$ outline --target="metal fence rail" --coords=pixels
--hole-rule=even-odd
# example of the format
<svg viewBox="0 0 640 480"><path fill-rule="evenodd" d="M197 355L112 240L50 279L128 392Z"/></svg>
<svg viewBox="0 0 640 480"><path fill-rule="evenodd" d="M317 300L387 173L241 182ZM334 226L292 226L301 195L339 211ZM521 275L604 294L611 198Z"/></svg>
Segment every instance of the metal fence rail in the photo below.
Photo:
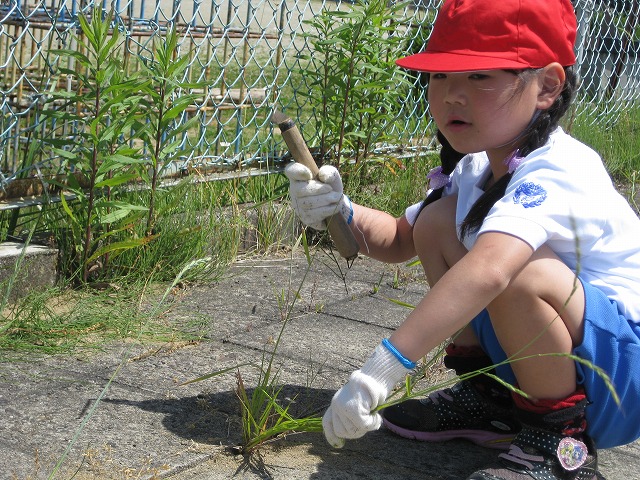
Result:
<svg viewBox="0 0 640 480"><path fill-rule="evenodd" d="M46 135L50 126L37 115L38 107L51 89L74 89L74 84L60 82L50 51L57 48L74 48L71 33L77 32L79 13L90 14L96 5L115 12L114 27L123 33L122 54L140 62L148 56L153 39L163 36L170 25L176 27L181 36L176 55L189 57L185 80L206 81L207 85L193 107L200 117L200 131L184 140L197 145L195 153L174 168L181 169L186 165L203 165L232 170L258 165L277 149L268 118L276 105L306 122L314 123L316 112L302 90L309 88L299 82L298 70L310 67L301 60L312 48L306 35L310 27L306 21L324 9L352 8L349 4L325 0L116 0L94 4L91 0L39 0L1 0L0 12L0 185L3 189L23 170L36 171L49 165L23 165L30 131ZM620 113L638 101L640 94L640 26L638 22L639 0L575 0L579 23L577 50L579 72L582 79L577 110L583 120L594 124L615 121ZM415 108L424 99L413 95L399 100L397 114L407 120L393 126L399 143L413 144L430 123L423 108ZM424 18L433 19L441 0L416 0L405 7L404 14L409 20L396 35L408 35L426 27ZM421 46L408 44L413 51Z"/></svg>

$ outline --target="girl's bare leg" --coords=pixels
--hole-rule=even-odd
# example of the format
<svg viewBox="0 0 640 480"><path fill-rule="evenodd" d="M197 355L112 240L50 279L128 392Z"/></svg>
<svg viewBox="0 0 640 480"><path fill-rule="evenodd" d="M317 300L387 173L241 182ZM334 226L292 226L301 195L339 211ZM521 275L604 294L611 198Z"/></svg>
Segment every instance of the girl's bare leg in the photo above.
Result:
<svg viewBox="0 0 640 480"><path fill-rule="evenodd" d="M544 355L524 360L516 361L511 364L521 389L535 398L544 399L564 398L576 389L576 374L574 361L566 356L556 356L547 354L567 354L582 341L583 321L585 301L582 285L573 272L546 246L542 246L533 255L530 261L512 280L507 289L489 305L488 309L494 329L502 347L508 355L518 358L534 355Z"/></svg>
<svg viewBox="0 0 640 480"><path fill-rule="evenodd" d="M451 267L467 253L466 247L458 240L455 225L455 215L457 199L457 195L452 195L441 199L427 206L421 213L414 226L413 238L416 251L424 269L429 285L433 286ZM480 345L471 327L465 327L456 334L454 343L458 346L475 346Z"/></svg>
<svg viewBox="0 0 640 480"><path fill-rule="evenodd" d="M533 255L528 263L512 280L508 288L487 307L492 323L502 347L509 356L521 357L541 354L545 356L512 362L512 367L521 389L536 398L561 398L576 390L576 375L574 361L566 356L553 356L545 354L571 353L573 347L581 343L584 311L584 292L574 273L546 246L542 246ZM434 285L449 269L468 252L458 239L455 227L455 213L457 196L448 196L426 207L420 215L414 227L414 244L430 285ZM455 336L455 345L460 346L473 346L479 343L472 329L466 326Z"/></svg>

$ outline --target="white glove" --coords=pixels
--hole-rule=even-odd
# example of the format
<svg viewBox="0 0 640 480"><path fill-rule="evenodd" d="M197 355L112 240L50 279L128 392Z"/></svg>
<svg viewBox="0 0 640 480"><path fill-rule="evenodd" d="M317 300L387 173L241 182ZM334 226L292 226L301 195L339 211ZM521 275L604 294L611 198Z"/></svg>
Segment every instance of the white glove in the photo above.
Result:
<svg viewBox="0 0 640 480"><path fill-rule="evenodd" d="M381 427L382 419L379 413L370 413L373 409L384 402L395 385L404 379L411 369L404 366L393 353L380 343L362 368L353 372L347 384L337 391L333 398L330 406L323 417L323 431L328 442L335 448L341 448L344 444L346 439L354 439L363 436L366 432L376 430Z"/></svg>
<svg viewBox="0 0 640 480"><path fill-rule="evenodd" d="M350 224L353 214L353 210L350 200L343 193L343 187L342 180L338 171L335 167L329 165L321 166L316 180L310 171L305 165L295 162L287 165L284 172L290 182L290 195L292 206L302 223L317 230L325 230L327 226L326 219L339 212Z"/></svg>

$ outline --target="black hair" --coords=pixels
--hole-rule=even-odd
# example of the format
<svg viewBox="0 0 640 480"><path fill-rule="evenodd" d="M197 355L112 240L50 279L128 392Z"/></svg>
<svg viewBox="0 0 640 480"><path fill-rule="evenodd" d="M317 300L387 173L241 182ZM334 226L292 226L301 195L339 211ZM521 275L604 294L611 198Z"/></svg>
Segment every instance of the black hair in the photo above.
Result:
<svg viewBox="0 0 640 480"><path fill-rule="evenodd" d="M577 78L572 67L565 67L565 82L561 93L549 109L540 111L538 115L522 134L523 141L519 149L519 156L523 157L546 144L550 135L556 128L570 106L577 87ZM507 187L512 177L512 173L507 173L499 179L481 195L471 208L460 227L460 234L462 238L478 230L489 212L495 203L504 196ZM453 172L457 164L465 155L453 149L442 133L438 130L436 136L441 145L440 157L442 172L447 175ZM444 187L431 192L423 202L420 211L430 204L441 198ZM512 71L517 75L524 75L532 70Z"/></svg>

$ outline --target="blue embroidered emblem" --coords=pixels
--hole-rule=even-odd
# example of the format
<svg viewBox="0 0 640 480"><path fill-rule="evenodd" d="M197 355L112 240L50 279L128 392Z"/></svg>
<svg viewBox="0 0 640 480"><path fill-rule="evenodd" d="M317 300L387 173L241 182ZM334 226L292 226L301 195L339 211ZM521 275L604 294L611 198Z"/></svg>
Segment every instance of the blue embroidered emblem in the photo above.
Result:
<svg viewBox="0 0 640 480"><path fill-rule="evenodd" d="M542 204L547 197L547 191L541 186L530 182L526 182L517 187L513 199L514 203L519 204L526 208L536 207Z"/></svg>

